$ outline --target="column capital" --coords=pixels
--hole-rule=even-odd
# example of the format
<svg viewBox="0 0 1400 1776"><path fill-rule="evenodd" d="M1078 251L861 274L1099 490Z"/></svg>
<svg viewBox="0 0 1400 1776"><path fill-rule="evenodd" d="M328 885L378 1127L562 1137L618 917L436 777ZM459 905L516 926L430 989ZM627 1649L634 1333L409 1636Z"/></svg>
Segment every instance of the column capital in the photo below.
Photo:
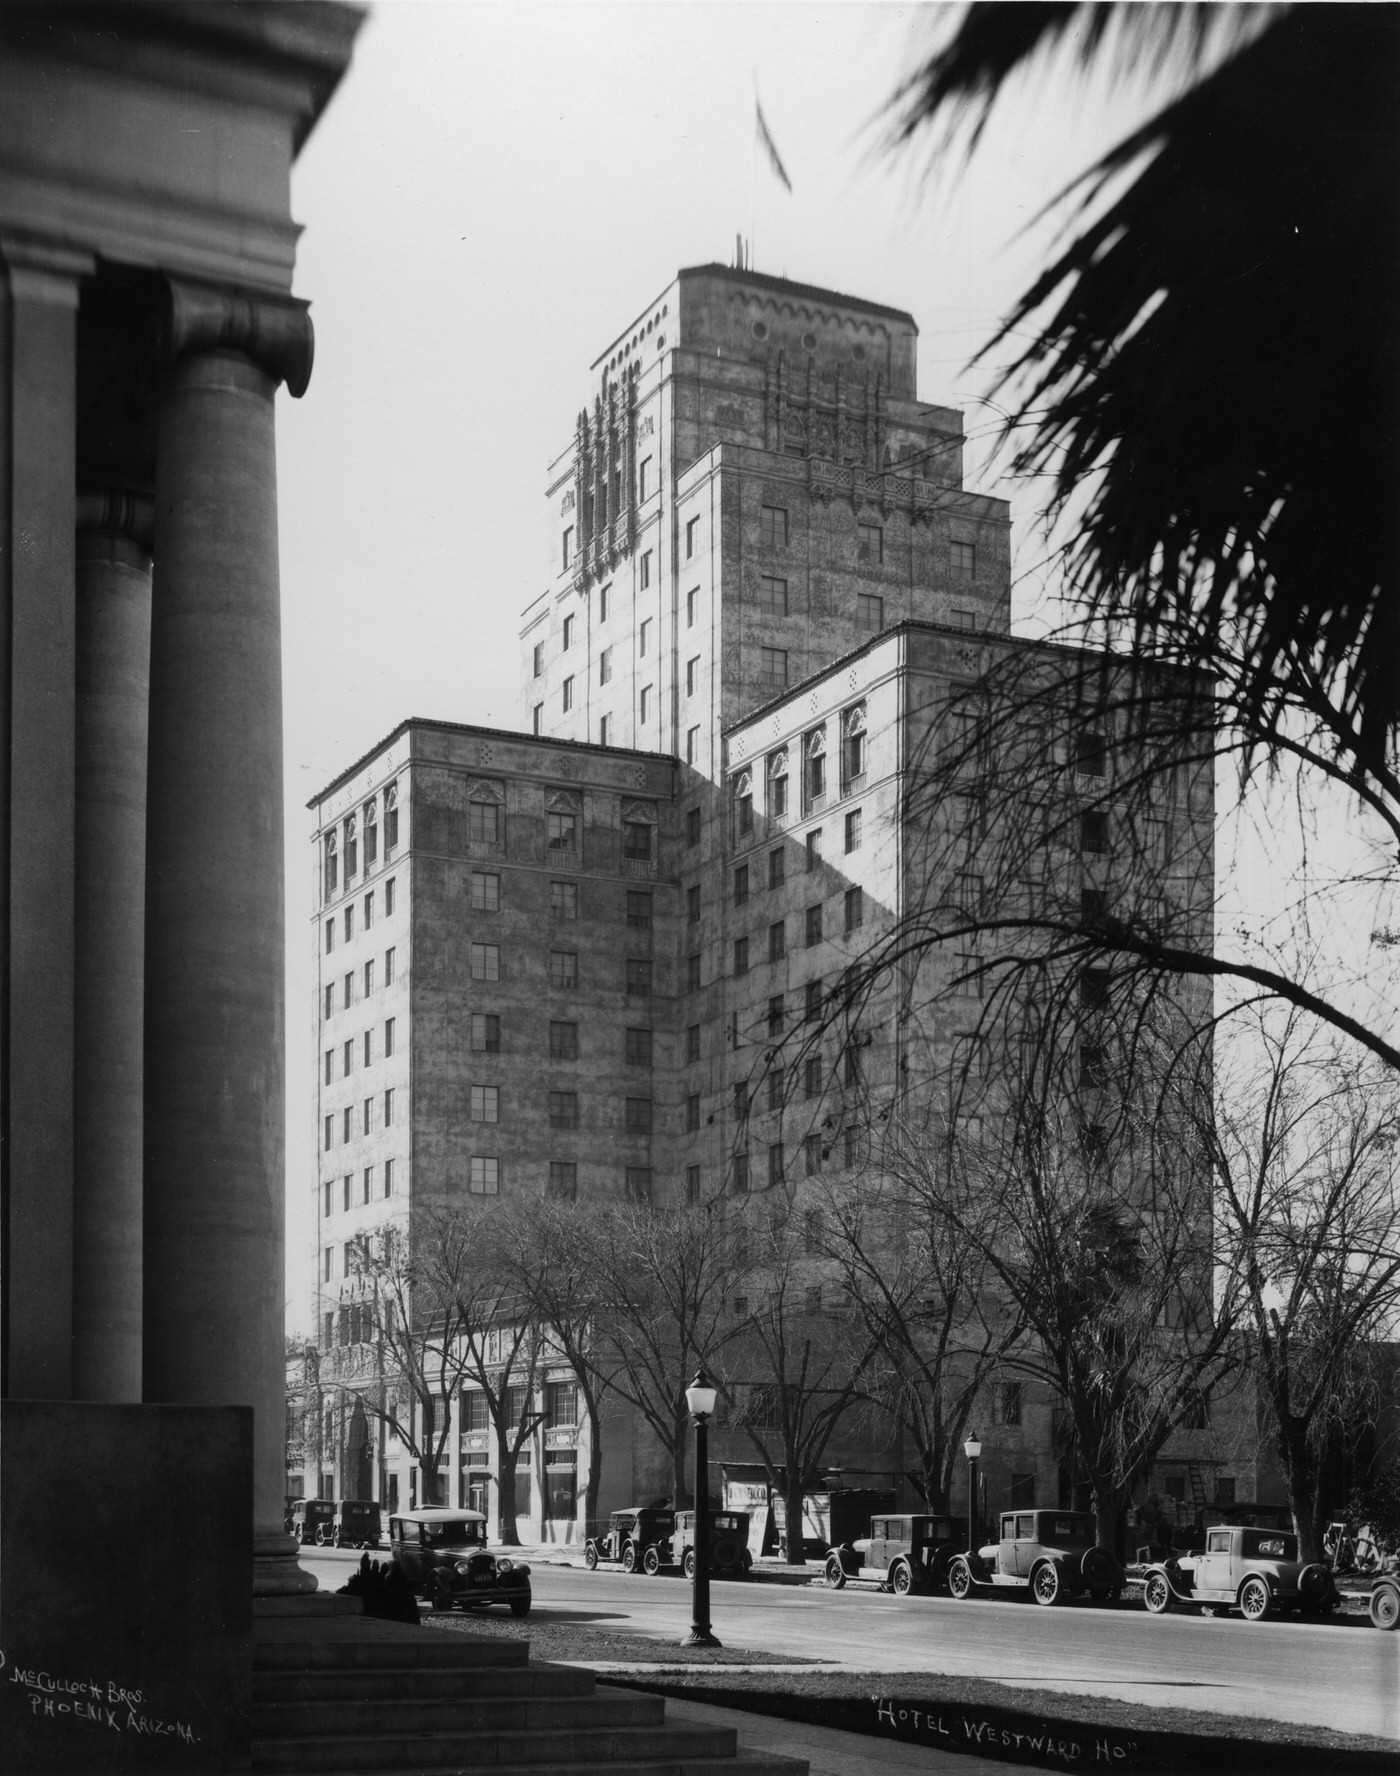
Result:
<svg viewBox="0 0 1400 1776"><path fill-rule="evenodd" d="M151 547L154 528L154 501L148 497L117 489L79 490L76 509L76 527L79 534L111 532L126 536L146 549Z"/></svg>
<svg viewBox="0 0 1400 1776"><path fill-rule="evenodd" d="M171 360L191 354L222 350L242 353L276 381L285 382L291 396L300 398L309 384L314 352L314 337L308 303L300 299L199 284L167 277L166 345Z"/></svg>

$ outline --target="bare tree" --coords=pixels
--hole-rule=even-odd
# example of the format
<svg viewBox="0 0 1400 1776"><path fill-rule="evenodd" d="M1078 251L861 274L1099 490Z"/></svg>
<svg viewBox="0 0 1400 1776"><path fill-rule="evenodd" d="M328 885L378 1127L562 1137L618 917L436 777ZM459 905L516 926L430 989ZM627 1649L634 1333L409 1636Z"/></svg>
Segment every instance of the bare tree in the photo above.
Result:
<svg viewBox="0 0 1400 1776"><path fill-rule="evenodd" d="M1378 1342L1391 1335L1400 1307L1400 1090L1392 1073L1368 1058L1352 1059L1297 1013L1273 1019L1255 1013L1247 1036L1237 1036L1208 1129L1218 1179L1219 1257L1226 1308L1246 1331L1249 1371L1269 1412L1274 1440L1304 1558L1320 1559L1329 1501L1321 1476L1328 1447L1346 1427L1348 1400L1367 1385L1367 1358Z"/></svg>

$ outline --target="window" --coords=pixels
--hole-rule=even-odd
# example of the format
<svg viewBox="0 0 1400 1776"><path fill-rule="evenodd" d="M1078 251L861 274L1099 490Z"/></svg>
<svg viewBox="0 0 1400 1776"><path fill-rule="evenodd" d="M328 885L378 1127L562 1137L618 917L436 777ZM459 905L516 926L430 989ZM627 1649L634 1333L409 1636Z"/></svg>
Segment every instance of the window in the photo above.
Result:
<svg viewBox="0 0 1400 1776"><path fill-rule="evenodd" d="M544 1390L545 1424L547 1428L565 1428L575 1426L578 1421L578 1395L577 1384L570 1382L547 1383Z"/></svg>
<svg viewBox="0 0 1400 1776"><path fill-rule="evenodd" d="M761 540L764 545L774 547L787 547L789 540L789 514L787 508L765 505L761 507Z"/></svg>
<svg viewBox="0 0 1400 1776"><path fill-rule="evenodd" d="M642 687L639 693L639 721L643 726L648 722L652 689L650 685Z"/></svg>
<svg viewBox="0 0 1400 1776"><path fill-rule="evenodd" d="M821 979L817 978L806 983L804 1011L806 1020L810 1022L821 1021L823 994Z"/></svg>
<svg viewBox="0 0 1400 1776"><path fill-rule="evenodd" d="M762 684L775 688L785 687L788 682L788 653L784 650L765 647L759 647L759 679Z"/></svg>
<svg viewBox="0 0 1400 1776"><path fill-rule="evenodd" d="M342 1181L342 1210L348 1212L352 1205L352 1176L346 1175Z"/></svg>
<svg viewBox="0 0 1400 1776"><path fill-rule="evenodd" d="M393 1195L394 1181L394 1161L390 1159L384 1162L383 1175L383 1196L387 1198Z"/></svg>
<svg viewBox="0 0 1400 1776"><path fill-rule="evenodd" d="M953 541L950 545L950 566L953 577L968 580L976 579L976 556L975 545L965 542Z"/></svg>
<svg viewBox="0 0 1400 1776"><path fill-rule="evenodd" d="M1016 1381L1000 1383L999 1392L999 1423L1003 1426L1019 1426L1022 1422L1022 1384Z"/></svg>
<svg viewBox="0 0 1400 1776"><path fill-rule="evenodd" d="M733 1113L736 1121L742 1121L747 1117L749 1109L749 1086L747 1081L742 1080L735 1082L733 1089Z"/></svg>
<svg viewBox="0 0 1400 1776"><path fill-rule="evenodd" d="M579 1125L578 1098L576 1092L551 1090L548 1095L549 1128L559 1130L576 1129Z"/></svg>
<svg viewBox="0 0 1400 1776"><path fill-rule="evenodd" d="M804 799L809 810L823 806L826 788L826 746L824 729L819 728L807 733L803 743Z"/></svg>
<svg viewBox="0 0 1400 1776"><path fill-rule="evenodd" d="M372 1131L373 1099L368 1097L363 1100L362 1113L362 1134L368 1136Z"/></svg>
<svg viewBox="0 0 1400 1776"><path fill-rule="evenodd" d="M385 917L392 917L395 911L396 893L396 878L390 878L384 883Z"/></svg>
<svg viewBox="0 0 1400 1776"><path fill-rule="evenodd" d="M474 943L470 944L469 957L470 976L472 980L493 982L500 980L500 947L494 944Z"/></svg>
<svg viewBox="0 0 1400 1776"><path fill-rule="evenodd" d="M804 1172L806 1176L815 1176L820 1172L823 1154L821 1136L817 1134L809 1134L803 1139ZM815 1248L808 1246L809 1251Z"/></svg>
<svg viewBox="0 0 1400 1776"><path fill-rule="evenodd" d="M652 557L653 551L647 550L641 556L639 573L640 587L645 590L651 584Z"/></svg>
<svg viewBox="0 0 1400 1776"><path fill-rule="evenodd" d="M551 1021L549 1025L549 1058L572 1061L578 1059L578 1026L576 1022L558 1021Z"/></svg>
<svg viewBox="0 0 1400 1776"><path fill-rule="evenodd" d="M693 953L687 957L687 991L698 991L701 985L701 957L699 953Z"/></svg>
<svg viewBox="0 0 1400 1776"><path fill-rule="evenodd" d="M701 1099L699 1094L691 1094L686 1097L685 1120L685 1132L690 1133L697 1133L700 1128Z"/></svg>
<svg viewBox="0 0 1400 1776"><path fill-rule="evenodd" d="M807 832L805 843L806 847L806 869L810 873L816 870L821 862L822 852L822 830L818 828Z"/></svg>
<svg viewBox="0 0 1400 1776"><path fill-rule="evenodd" d="M788 593L788 583L786 579L770 576L761 576L759 592L759 609L761 613L785 618L789 614Z"/></svg>
<svg viewBox="0 0 1400 1776"><path fill-rule="evenodd" d="M786 816L788 809L788 756L786 747L768 755L766 762L767 782L767 809L771 819L780 820Z"/></svg>
<svg viewBox="0 0 1400 1776"><path fill-rule="evenodd" d="M330 1019L334 1011L334 982L326 985L324 989L323 1014L325 1019Z"/></svg>
<svg viewBox="0 0 1400 1776"><path fill-rule="evenodd" d="M769 997L767 1008L767 1031L769 1036L780 1036L783 1032L785 1020L785 996L780 993Z"/></svg>
<svg viewBox="0 0 1400 1776"><path fill-rule="evenodd" d="M366 1030L363 1036L363 1057L362 1064L368 1068L372 1063L372 1031Z"/></svg>
<svg viewBox="0 0 1400 1776"><path fill-rule="evenodd" d="M333 1049L327 1049L324 1055L324 1084L329 1085L333 1080L333 1073L334 1053Z"/></svg>
<svg viewBox="0 0 1400 1776"><path fill-rule="evenodd" d="M500 805L493 801L473 801L468 803L469 827L469 837L472 842L495 844L500 843L501 813Z"/></svg>
<svg viewBox="0 0 1400 1776"><path fill-rule="evenodd" d="M823 906L819 903L807 908L805 914L805 942L807 947L812 947L822 942Z"/></svg>
<svg viewBox="0 0 1400 1776"><path fill-rule="evenodd" d="M699 842L701 834L701 811L698 806L686 810L684 827L685 833L685 843L689 846L693 846Z"/></svg>
<svg viewBox="0 0 1400 1776"><path fill-rule="evenodd" d="M550 910L553 917L568 921L576 921L578 917L578 885L574 882L554 880L550 885Z"/></svg>
<svg viewBox="0 0 1400 1776"><path fill-rule="evenodd" d="M865 780L866 760L866 712L863 703L846 712L842 719L842 773L844 791L849 792L862 786Z"/></svg>
<svg viewBox="0 0 1400 1776"><path fill-rule="evenodd" d="M363 964L363 981L364 995L367 999L372 995L374 988L374 962L371 958Z"/></svg>
<svg viewBox="0 0 1400 1776"><path fill-rule="evenodd" d="M395 972L396 950L392 946L385 952L385 987L393 986L395 978Z"/></svg>
<svg viewBox="0 0 1400 1776"><path fill-rule="evenodd" d="M864 920L863 890L858 886L846 891L844 898L844 926L847 933L862 927Z"/></svg>
<svg viewBox="0 0 1400 1776"><path fill-rule="evenodd" d="M386 857L390 856L398 845L399 826L397 784L392 782L384 789L385 845Z"/></svg>
<svg viewBox="0 0 1400 1776"><path fill-rule="evenodd" d="M950 611L952 626L966 630L973 630L976 626L975 613L967 609L955 608Z"/></svg>
<svg viewBox="0 0 1400 1776"><path fill-rule="evenodd" d="M552 852L573 852L577 845L577 816L570 812L551 812L546 815L547 849Z"/></svg>
<svg viewBox="0 0 1400 1776"><path fill-rule="evenodd" d="M648 654L650 643L650 635L652 624L651 619L646 619L641 622L638 632L638 651L639 657L644 657Z"/></svg>
<svg viewBox="0 0 1400 1776"><path fill-rule="evenodd" d="M574 702L574 677L570 675L564 679L562 687L562 706L564 713L572 710Z"/></svg>
<svg viewBox="0 0 1400 1776"><path fill-rule="evenodd" d="M327 920L325 924L325 948L327 955L333 951L335 943L335 922L333 918Z"/></svg>
<svg viewBox="0 0 1400 1776"><path fill-rule="evenodd" d="M686 595L686 628L694 628L696 620L698 606L699 588L691 588Z"/></svg>
<svg viewBox="0 0 1400 1776"><path fill-rule="evenodd" d="M735 867L733 874L733 902L735 906L745 905L749 897L749 870L747 865L740 865Z"/></svg>
<svg viewBox="0 0 1400 1776"><path fill-rule="evenodd" d="M698 535L700 520L699 516L688 519L685 526L685 554L687 560L695 555L698 544Z"/></svg>
<svg viewBox="0 0 1400 1776"><path fill-rule="evenodd" d="M686 667L686 696L689 698L694 696L696 691L701 657L697 656L688 660Z"/></svg>
<svg viewBox="0 0 1400 1776"><path fill-rule="evenodd" d="M353 938L354 932L354 903L348 903L345 907L343 913L345 942L349 942Z"/></svg>
<svg viewBox="0 0 1400 1776"><path fill-rule="evenodd" d="M358 849L356 837L357 825L356 817L352 815L343 822L343 847L345 880L347 886L357 871L358 863L357 857Z"/></svg>
<svg viewBox="0 0 1400 1776"><path fill-rule="evenodd" d="M573 1162L550 1161L549 1165L548 1184L548 1196L555 1200L571 1202L576 1201L577 1191L577 1164Z"/></svg>
<svg viewBox="0 0 1400 1776"><path fill-rule="evenodd" d="M768 885L770 890L775 889L783 885L785 881L785 852L780 848L776 848L769 852L768 863Z"/></svg>
<svg viewBox="0 0 1400 1776"><path fill-rule="evenodd" d="M652 910L653 898L651 892L628 890L626 900L626 923L629 928L638 929L650 929L652 924Z"/></svg>
<svg viewBox="0 0 1400 1776"><path fill-rule="evenodd" d="M625 962L625 992L627 997L649 997L652 991L653 977L653 965L650 959L630 957Z"/></svg>
<svg viewBox="0 0 1400 1776"><path fill-rule="evenodd" d="M602 650L599 656L599 684L606 686L612 679L612 651L610 647Z"/></svg>
<svg viewBox="0 0 1400 1776"><path fill-rule="evenodd" d="M749 964L749 941L747 937L741 937L733 941L733 972L735 976L741 976L747 973Z"/></svg>
<svg viewBox="0 0 1400 1776"><path fill-rule="evenodd" d="M469 1190L471 1194L494 1195L499 1194L499 1160L494 1157L472 1156L469 1163Z"/></svg>
<svg viewBox="0 0 1400 1776"><path fill-rule="evenodd" d="M749 1157L746 1151L734 1156L731 1177L731 1186L734 1194L746 1194L749 1189Z"/></svg>
<svg viewBox="0 0 1400 1776"><path fill-rule="evenodd" d="M561 541L561 549L562 567L567 569L570 564L572 555L574 535L574 529L571 525L563 529Z"/></svg>
<svg viewBox="0 0 1400 1776"><path fill-rule="evenodd" d="M768 962L773 963L779 961L785 956L785 921L780 920L770 924L768 931Z"/></svg>
<svg viewBox="0 0 1400 1776"><path fill-rule="evenodd" d="M1100 1044L1081 1044L1079 1058L1079 1082L1082 1087L1099 1088L1108 1085L1108 1068L1105 1050Z"/></svg>
<svg viewBox="0 0 1400 1776"><path fill-rule="evenodd" d="M1091 731L1079 734L1076 738L1075 749L1075 770L1078 777L1103 778L1107 771L1107 742L1104 733Z"/></svg>
<svg viewBox="0 0 1400 1776"><path fill-rule="evenodd" d="M862 840L863 810L858 808L848 812L845 817L844 828L844 851L849 854L860 849Z"/></svg>
<svg viewBox="0 0 1400 1776"><path fill-rule="evenodd" d="M624 1172L624 1186L626 1197L633 1202L650 1202L652 1193L652 1172L650 1167L640 1167L628 1166Z"/></svg>
<svg viewBox="0 0 1400 1776"><path fill-rule="evenodd" d="M472 1013L469 1022L469 1048L472 1053L499 1053L501 1048L499 1014Z"/></svg>
<svg viewBox="0 0 1400 1776"><path fill-rule="evenodd" d="M685 751L685 760L687 764L693 765L698 762L700 749L700 727L696 725L688 729L686 734Z"/></svg>
<svg viewBox="0 0 1400 1776"><path fill-rule="evenodd" d="M537 703L533 705L532 716L532 733L537 736L542 733L544 704Z"/></svg>
<svg viewBox="0 0 1400 1776"><path fill-rule="evenodd" d="M363 910L363 926L367 931L372 927L374 920L374 909L375 897L374 892L370 891L364 895Z"/></svg>
<svg viewBox="0 0 1400 1776"><path fill-rule="evenodd" d="M533 645L532 660L532 676L537 679L543 675L545 660L545 644L542 640Z"/></svg>
<svg viewBox="0 0 1400 1776"><path fill-rule="evenodd" d="M353 1139L353 1111L352 1107L346 1107L342 1113L342 1142L347 1143Z"/></svg>
<svg viewBox="0 0 1400 1776"><path fill-rule="evenodd" d="M1082 1009L1093 1011L1102 1010L1108 1006L1110 973L1108 969L1100 967L1089 967L1082 971L1079 978L1079 1002Z"/></svg>
<svg viewBox="0 0 1400 1776"><path fill-rule="evenodd" d="M746 770L734 779L734 800L737 835L741 838L746 837L752 833L753 817L752 774Z"/></svg>
<svg viewBox="0 0 1400 1776"><path fill-rule="evenodd" d="M362 1174L361 1195L361 1204L368 1204L371 1199L372 1191L373 1167L365 1167Z"/></svg>
<svg viewBox="0 0 1400 1776"><path fill-rule="evenodd" d="M883 528L877 524L862 522L858 524L858 544L857 555L858 561L878 565L883 564Z"/></svg>
<svg viewBox="0 0 1400 1776"><path fill-rule="evenodd" d="M878 595L858 594L856 600L856 626L859 631L877 632L883 628L884 599Z"/></svg>
<svg viewBox="0 0 1400 1776"><path fill-rule="evenodd" d="M333 1272L333 1247L326 1247L323 1254L323 1281L329 1282L332 1278ZM332 1323L331 1315L326 1315L326 1341L331 1343L332 1335L331 1329Z"/></svg>
<svg viewBox="0 0 1400 1776"><path fill-rule="evenodd" d="M498 873L474 870L470 873L471 910L476 911L494 912L499 910L500 900L500 878Z"/></svg>
<svg viewBox="0 0 1400 1776"><path fill-rule="evenodd" d="M576 618L574 614L564 616L562 627L562 650L567 651L572 647Z"/></svg>
<svg viewBox="0 0 1400 1776"><path fill-rule="evenodd" d="M701 1027L698 1023L687 1027L686 1034L686 1059L687 1063L701 1060Z"/></svg>
<svg viewBox="0 0 1400 1776"><path fill-rule="evenodd" d="M803 1072L803 1082L804 1096L808 1099L820 1097L823 1086L823 1064L820 1056L809 1056L804 1063Z"/></svg>
<svg viewBox="0 0 1400 1776"><path fill-rule="evenodd" d="M338 885L338 835L333 831L325 835L323 842L324 897L328 898L335 893Z"/></svg>
<svg viewBox="0 0 1400 1776"><path fill-rule="evenodd" d="M1108 849L1108 817L1104 812L1090 811L1080 815L1080 851L1086 854L1105 854Z"/></svg>
<svg viewBox="0 0 1400 1776"><path fill-rule="evenodd" d="M549 957L549 984L555 988L576 988L578 984L578 961L577 952L551 950Z"/></svg>
<svg viewBox="0 0 1400 1776"><path fill-rule="evenodd" d="M598 599L598 621L600 625L608 620L611 592L611 584L602 587L599 592Z"/></svg>
<svg viewBox="0 0 1400 1776"><path fill-rule="evenodd" d="M653 1065L653 1033L651 1029L630 1027L625 1030L625 1063L630 1066L649 1068Z"/></svg>
<svg viewBox="0 0 1400 1776"><path fill-rule="evenodd" d="M691 924L699 924L701 917L701 889L699 883L689 887L686 892L687 922Z"/></svg>
<svg viewBox="0 0 1400 1776"><path fill-rule="evenodd" d="M334 1146L334 1117L333 1113L325 1116L324 1123L324 1149L329 1150Z"/></svg>
<svg viewBox="0 0 1400 1776"><path fill-rule="evenodd" d="M628 821L623 823L623 855L625 859L641 862L650 862L652 857L652 823L645 821Z"/></svg>
<svg viewBox="0 0 1400 1776"><path fill-rule="evenodd" d="M768 1184L770 1188L782 1184L784 1180L784 1150L782 1142L769 1145L767 1159Z"/></svg>
<svg viewBox="0 0 1400 1776"><path fill-rule="evenodd" d="M1096 926L1101 924L1107 919L1107 896L1104 891L1096 889L1082 889L1080 900L1080 912L1081 922L1087 926Z"/></svg>
<svg viewBox="0 0 1400 1776"><path fill-rule="evenodd" d="M639 465L638 476L638 495L639 501L645 501L652 490L649 484L652 467L652 458L649 456L642 459Z"/></svg>
<svg viewBox="0 0 1400 1776"><path fill-rule="evenodd" d="M598 743L602 746L608 746L610 742L610 732L611 716L604 715L599 718L599 738Z"/></svg>
<svg viewBox="0 0 1400 1776"><path fill-rule="evenodd" d="M846 1129L843 1134L843 1164L847 1169L854 1168L860 1161L860 1131L856 1128L852 1127Z"/></svg>
<svg viewBox="0 0 1400 1776"><path fill-rule="evenodd" d="M699 1165L688 1165L685 1172L686 1194L686 1202L693 1204L698 1203L700 1196L701 1182Z"/></svg>

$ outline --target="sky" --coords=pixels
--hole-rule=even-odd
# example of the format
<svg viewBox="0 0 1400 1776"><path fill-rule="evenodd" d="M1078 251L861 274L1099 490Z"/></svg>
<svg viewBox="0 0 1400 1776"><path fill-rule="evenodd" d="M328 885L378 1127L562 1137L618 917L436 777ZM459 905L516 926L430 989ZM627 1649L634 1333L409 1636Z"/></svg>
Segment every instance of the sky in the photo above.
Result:
<svg viewBox="0 0 1400 1776"><path fill-rule="evenodd" d="M304 1329L314 1228L316 1027L310 798L408 716L517 728L518 614L545 587L545 466L568 444L594 359L682 266L733 261L736 234L749 238L754 268L910 310L918 323L920 396L966 410L969 486L1012 501L1015 626L1031 629L1055 580L1038 520L1045 489L1003 481L995 456L999 411L985 400L1007 348L970 368L1057 237L1049 202L1139 114L1140 90L1064 77L1023 82L1007 96L975 157L881 152L888 100L951 17L945 6L633 0L632 4L379 0L361 31L350 71L297 161L292 210L302 227L295 290L312 301L317 365L303 400L279 396L278 437L284 656L288 895L288 1323ZM786 192L756 146L756 98L793 187ZM1252 855L1240 865L1245 886L1260 867Z"/></svg>

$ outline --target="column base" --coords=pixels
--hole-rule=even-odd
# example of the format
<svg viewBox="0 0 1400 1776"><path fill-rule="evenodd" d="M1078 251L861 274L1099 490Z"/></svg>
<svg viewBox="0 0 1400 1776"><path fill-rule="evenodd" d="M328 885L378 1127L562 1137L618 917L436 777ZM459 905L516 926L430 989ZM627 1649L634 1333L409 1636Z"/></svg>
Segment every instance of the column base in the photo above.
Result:
<svg viewBox="0 0 1400 1776"><path fill-rule="evenodd" d="M687 1636L678 1645L682 1647L701 1647L722 1648L722 1642L707 1628L694 1627Z"/></svg>
<svg viewBox="0 0 1400 1776"><path fill-rule="evenodd" d="M290 1535L279 1533L255 1537L253 1557L253 1596L257 1598L306 1596L317 1593L319 1589L317 1578L299 1566L299 1543Z"/></svg>

